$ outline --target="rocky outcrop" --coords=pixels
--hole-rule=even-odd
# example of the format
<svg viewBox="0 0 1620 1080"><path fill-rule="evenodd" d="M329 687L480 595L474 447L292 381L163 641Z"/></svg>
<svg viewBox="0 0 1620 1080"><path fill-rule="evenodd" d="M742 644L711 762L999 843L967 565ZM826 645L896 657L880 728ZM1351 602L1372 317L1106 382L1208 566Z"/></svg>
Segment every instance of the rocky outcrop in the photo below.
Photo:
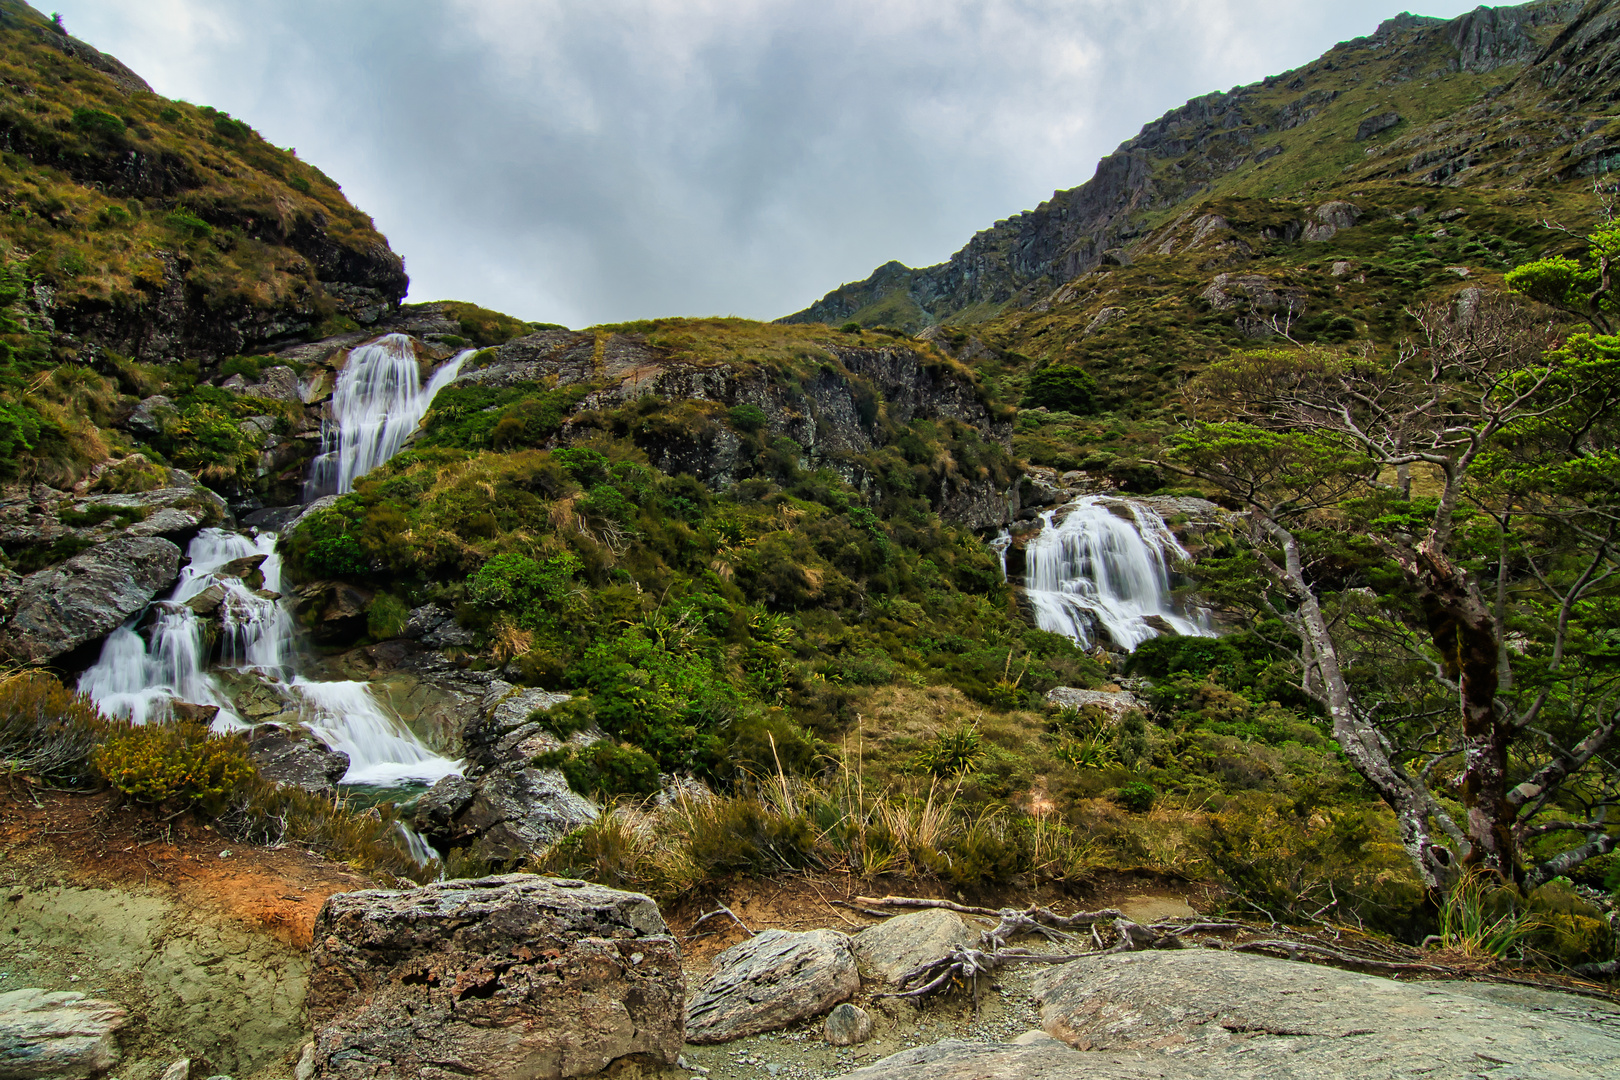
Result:
<svg viewBox="0 0 1620 1080"><path fill-rule="evenodd" d="M1116 720L1130 710L1144 708L1143 702L1130 691L1102 691L1065 687L1054 687L1045 694L1048 703L1059 708L1082 709L1088 706L1097 706Z"/></svg>
<svg viewBox="0 0 1620 1080"><path fill-rule="evenodd" d="M516 876L450 881L411 890L340 893L329 898L316 920L308 1008L315 1031L315 1072L326 1078L504 1080L511 1077L573 1077L593 1074L627 1057L670 1066L681 1049L685 987L675 940L649 897L576 881Z"/></svg>
<svg viewBox="0 0 1620 1080"><path fill-rule="evenodd" d="M305 583L295 589L294 613L302 625L308 629L312 641L318 644L345 644L354 642L365 634L367 625L367 610L373 598L370 592L346 582L321 580Z"/></svg>
<svg viewBox="0 0 1620 1080"><path fill-rule="evenodd" d="M111 1002L87 998L84 993L21 989L0 994L0 1076L12 1080L34 1080L38 1078L74 1078L100 1074L117 1064L121 1056L115 1033L129 1022L125 1009Z"/></svg>
<svg viewBox="0 0 1620 1080"><path fill-rule="evenodd" d="M466 775L441 778L417 803L415 828L440 851L463 847L482 860L503 863L534 855L571 830L596 819L599 812L594 803L571 790L564 775L557 769L536 767L534 758L565 744L532 716L568 700L570 696L536 689L520 689L496 679L490 683L476 716L464 727L461 738ZM599 731L587 730L573 734L568 741L582 747L602 737Z"/></svg>
<svg viewBox="0 0 1620 1080"><path fill-rule="evenodd" d="M835 1046L851 1046L866 1042L873 1034L874 1027L871 1016L864 1010L848 1002L835 1006L829 1013L824 1024L823 1037L828 1044Z"/></svg>
<svg viewBox="0 0 1620 1080"><path fill-rule="evenodd" d="M915 420L954 421L976 429L982 439L1010 447L1011 425L992 411L970 377L926 350L907 346L828 346L826 360L810 372L790 381L762 367L694 362L676 358L637 335L607 335L600 341L592 334L550 329L502 344L484 364L465 366L455 383L502 388L523 385L567 386L590 382L609 384L582 399L575 414L616 408L648 397L712 403L729 409L745 405L760 410L764 429L778 447L785 438L806 467L828 466L857 487L871 479L853 457L882 446L887 425L906 425ZM689 473L717 490L751 474L751 455L737 431L715 416L696 417L684 428L637 429L633 435L654 466L671 475ZM935 502L943 517L973 527L988 527L1010 520L1009 493L988 480L947 477ZM582 424L575 437L588 436L594 429Z"/></svg>
<svg viewBox="0 0 1620 1080"><path fill-rule="evenodd" d="M820 930L800 933L771 929L725 950L715 959L713 974L694 994L686 1012L686 1041L699 1044L723 1042L785 1027L801 1019L816 1016L853 997L860 990L860 979L849 937L836 931Z"/></svg>
<svg viewBox="0 0 1620 1080"><path fill-rule="evenodd" d="M860 974L864 979L892 987L908 972L947 955L955 947L977 947L980 935L959 914L941 909L926 909L896 916L853 936L852 945Z"/></svg>
<svg viewBox="0 0 1620 1080"><path fill-rule="evenodd" d="M143 609L158 592L168 587L178 578L180 550L174 543L159 537L120 537L93 548L61 564L24 577L11 590L0 631L0 657L27 663L48 662L111 632L127 618Z"/></svg>

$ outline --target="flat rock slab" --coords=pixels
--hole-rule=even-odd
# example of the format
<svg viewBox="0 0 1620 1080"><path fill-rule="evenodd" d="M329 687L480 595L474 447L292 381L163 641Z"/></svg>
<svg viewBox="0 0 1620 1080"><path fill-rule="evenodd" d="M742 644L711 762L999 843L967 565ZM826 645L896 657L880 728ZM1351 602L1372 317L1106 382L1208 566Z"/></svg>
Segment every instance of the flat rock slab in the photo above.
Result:
<svg viewBox="0 0 1620 1080"><path fill-rule="evenodd" d="M84 1078L111 1068L121 1057L114 1033L128 1022L122 1006L74 992L52 992L39 989L22 989L0 994L0 1078L7 1080L32 1080L36 1078Z"/></svg>
<svg viewBox="0 0 1620 1080"><path fill-rule="evenodd" d="M1322 966L1202 949L1089 957L1045 972L1035 980L1045 1031L1079 1050L1166 1052L1166 1060L1194 1061L1210 1075L1245 1074L1254 1077L1381 1078L1422 1074L1428 1080L1473 1077L1488 1067L1493 1080L1620 1075L1620 1012L1592 999L1560 994L1490 995L1469 984L1394 980Z"/></svg>
<svg viewBox="0 0 1620 1080"><path fill-rule="evenodd" d="M722 952L715 960L713 974L691 999L686 1016L686 1039L695 1044L718 1043L785 1027L799 1020L815 1016L855 996L861 985L850 937L836 931L820 930L799 933L772 929L763 932Z"/></svg>
<svg viewBox="0 0 1620 1080"><path fill-rule="evenodd" d="M980 935L957 913L941 909L925 909L900 915L862 931L853 937L852 943L861 977L890 986L897 984L901 976L923 964L938 960L955 947L977 947Z"/></svg>
<svg viewBox="0 0 1620 1080"><path fill-rule="evenodd" d="M1137 1060L1137 1055L1123 1056L1078 1052L1062 1044L1049 1041L1036 1044L990 1044L947 1039L935 1044L906 1050L845 1075L841 1080L1140 1080L1144 1078L1171 1080L1190 1080L1216 1074L1190 1070L1173 1059Z"/></svg>
<svg viewBox="0 0 1620 1080"><path fill-rule="evenodd" d="M445 882L405 891L367 891L332 895L317 918L311 957L310 1014L315 1030L315 1074L324 1077L423 1080L572 1077L592 1074L631 1054L672 1065L681 1050L685 989L676 944L652 900L645 896L571 880L509 875Z"/></svg>

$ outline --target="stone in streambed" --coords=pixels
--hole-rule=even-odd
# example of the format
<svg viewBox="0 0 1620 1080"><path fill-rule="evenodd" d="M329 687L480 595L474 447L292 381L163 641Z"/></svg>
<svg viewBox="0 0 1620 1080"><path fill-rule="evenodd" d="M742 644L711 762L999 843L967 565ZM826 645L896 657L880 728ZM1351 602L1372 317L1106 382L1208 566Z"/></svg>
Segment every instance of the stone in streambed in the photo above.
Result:
<svg viewBox="0 0 1620 1080"><path fill-rule="evenodd" d="M253 728L249 734L248 754L265 778L316 793L331 792L346 773L350 765L349 754L332 749L314 736L295 728L285 727L272 723L264 723Z"/></svg>
<svg viewBox="0 0 1620 1080"><path fill-rule="evenodd" d="M829 929L798 933L772 929L763 932L722 952L715 960L713 974L692 998L686 1013L686 1039L694 1044L718 1043L785 1027L799 1020L819 1014L853 997L860 989L859 975L849 937Z"/></svg>
<svg viewBox="0 0 1620 1080"><path fill-rule="evenodd" d="M890 986L896 985L903 975L922 965L942 958L956 947L976 947L980 935L957 913L942 909L925 909L896 916L860 932L851 940L861 977Z"/></svg>
<svg viewBox="0 0 1620 1080"><path fill-rule="evenodd" d="M112 1002L87 998L84 993L48 991L31 987L0 994L0 1079L23 1080L84 1077L108 1070L121 1059L115 1033L127 1023L126 1010Z"/></svg>
<svg viewBox="0 0 1620 1080"><path fill-rule="evenodd" d="M454 880L405 891L370 891L333 895L323 907L315 925L309 1002L315 1031L314 1074L328 1078L422 1080L452 1076L474 1080L516 1077L555 1078L591 1075L632 1054L672 1065L680 1051L685 990L676 945L654 903L648 897L571 880L511 875L473 880Z"/></svg>

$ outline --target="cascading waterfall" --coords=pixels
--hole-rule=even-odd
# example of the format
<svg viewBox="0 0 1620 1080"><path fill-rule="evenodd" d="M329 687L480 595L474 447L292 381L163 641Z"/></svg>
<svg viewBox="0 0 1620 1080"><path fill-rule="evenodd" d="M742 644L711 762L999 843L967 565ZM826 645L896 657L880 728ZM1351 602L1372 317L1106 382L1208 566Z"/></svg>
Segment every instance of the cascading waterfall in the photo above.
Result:
<svg viewBox="0 0 1620 1080"><path fill-rule="evenodd" d="M137 630L143 616L134 617L109 635L97 663L82 674L78 685L104 712L140 723L167 718L174 701L219 706L216 730L234 730L246 727L217 679L207 671L211 651L204 637L204 622L187 603L217 584L224 593L219 609L222 628L221 659L226 666L254 669L267 676L280 677L287 669L292 633L291 619L277 601L252 590L238 577L218 577L215 573L236 560L255 555L266 555L262 568L267 593L279 590L279 558L274 553L275 534L262 534L254 538L217 529L203 529L187 548L188 561L168 599L154 603L148 641Z"/></svg>
<svg viewBox="0 0 1620 1080"><path fill-rule="evenodd" d="M204 621L188 603L216 585L222 590L218 666L253 674L282 699L314 735L351 758L344 784L379 786L432 782L460 769L460 763L432 752L363 682L317 682L298 675L293 618L276 596L281 590L281 559L275 551L276 533L251 536L206 528L188 545L188 562L169 597L108 635L98 662L82 674L78 685L104 712L140 723L167 720L177 702L219 706L215 731L241 730L250 726L238 713L222 681L212 672ZM420 422L435 395L454 378L471 349L441 366L423 388L411 338L395 333L352 352L334 393L334 420L323 427L323 453L311 467L306 497L352 490L353 481L393 456ZM217 574L234 560L261 554L264 590L253 590L238 577ZM149 621L145 637L136 629Z"/></svg>
<svg viewBox="0 0 1620 1080"><path fill-rule="evenodd" d="M476 350L466 350L435 370L426 386L420 384L420 368L411 338L403 334L391 334L353 350L337 380L331 407L332 418L322 423L321 454L313 461L305 489L306 502L325 495L351 492L355 481L394 456L424 417L434 396L455 378L463 362Z"/></svg>
<svg viewBox="0 0 1620 1080"><path fill-rule="evenodd" d="M1057 510L1042 513L1043 530L1024 549L1027 562L1026 588L1039 628L1066 635L1090 646L1099 624L1116 645L1130 650L1161 632L1148 620L1160 621L1182 634L1212 636L1202 612L1190 614L1178 607L1170 593L1170 561L1189 557L1159 516L1131 502L1086 498L1071 504L1061 522L1055 521ZM1127 509L1130 519L1120 517L1115 508Z"/></svg>

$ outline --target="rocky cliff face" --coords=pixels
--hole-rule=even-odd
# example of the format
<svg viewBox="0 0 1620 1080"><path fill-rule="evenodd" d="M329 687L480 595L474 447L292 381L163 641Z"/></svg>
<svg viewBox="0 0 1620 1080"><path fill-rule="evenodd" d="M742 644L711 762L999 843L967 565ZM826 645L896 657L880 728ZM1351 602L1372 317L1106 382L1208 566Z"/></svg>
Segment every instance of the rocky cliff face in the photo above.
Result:
<svg viewBox="0 0 1620 1080"><path fill-rule="evenodd" d="M962 424L1003 448L1010 443L1011 424L988 405L966 371L942 361L937 355L905 344L828 346L824 358L804 371L784 372L762 365L696 362L671 353L637 334L600 335L554 330L515 339L496 350L485 364L462 372L455 385L492 387L593 385L574 410L577 421L557 437L561 442L594 434L589 414L611 410L646 399L706 403L730 409L747 405L759 410L770 439L784 441L807 467L829 467L858 488L871 480L857 457L886 444L896 430L917 420ZM726 425L701 420L687 425L650 424L630 433L655 467L671 475L688 473L718 490L747 475L744 440ZM1009 520L1007 485L969 478L944 484L937 507L944 517L975 527L988 527Z"/></svg>
<svg viewBox="0 0 1620 1080"><path fill-rule="evenodd" d="M1128 247L1173 208L1218 190L1233 194L1231 176L1242 167L1270 166L1254 183L1307 166L1305 156L1320 153L1321 137L1342 137L1346 145L1431 119L1447 122L1438 94L1416 95L1415 107L1378 111L1401 84L1454 84L1468 95L1488 89L1481 77L1532 61L1520 79L1562 87L1566 100L1613 100L1614 0L1558 0L1508 8L1482 8L1450 21L1402 15L1383 23L1372 36L1342 43L1309 66L1252 84L1198 98L1152 122L1099 163L1093 179L977 234L946 263L916 270L891 261L864 281L843 286L782 322L888 323L912 330L942 322L980 321L1010 306L1026 306L1063 283L1101 264L1130 262ZM1595 168L1593 153L1581 152L1579 167ZM1363 127L1375 111L1383 126ZM1425 179L1445 180L1431 170Z"/></svg>

